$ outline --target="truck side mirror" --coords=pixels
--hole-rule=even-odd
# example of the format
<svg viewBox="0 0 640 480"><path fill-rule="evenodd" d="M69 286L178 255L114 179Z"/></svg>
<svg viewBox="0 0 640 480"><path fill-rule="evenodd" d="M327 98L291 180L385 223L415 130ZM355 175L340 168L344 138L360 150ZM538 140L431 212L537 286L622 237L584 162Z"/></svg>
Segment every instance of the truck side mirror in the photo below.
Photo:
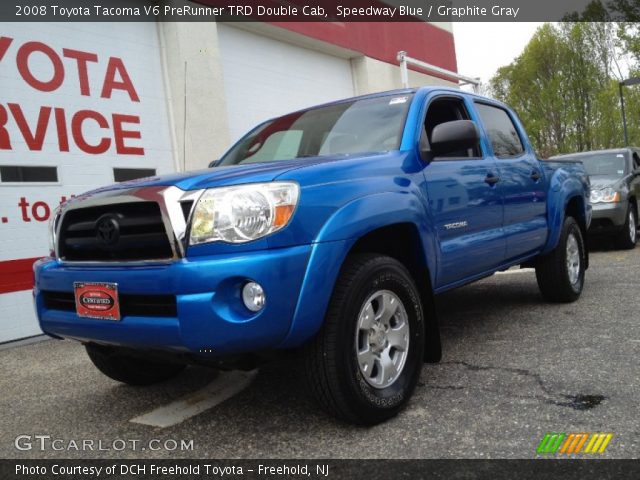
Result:
<svg viewBox="0 0 640 480"><path fill-rule="evenodd" d="M473 121L467 120L456 120L443 123L435 126L432 132L430 144L433 155L438 156L445 155L453 152L466 150L476 148L480 139L480 135L477 126Z"/></svg>

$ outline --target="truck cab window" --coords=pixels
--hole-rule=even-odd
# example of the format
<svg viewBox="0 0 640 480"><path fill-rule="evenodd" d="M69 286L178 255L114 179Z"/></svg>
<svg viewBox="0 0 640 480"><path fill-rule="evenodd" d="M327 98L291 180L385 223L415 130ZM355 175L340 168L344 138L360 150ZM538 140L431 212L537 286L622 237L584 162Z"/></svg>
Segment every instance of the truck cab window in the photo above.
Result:
<svg viewBox="0 0 640 480"><path fill-rule="evenodd" d="M506 158L518 156L524 152L524 148L521 139L513 122L506 111L501 108L481 103L476 103L476 108L480 116L492 145L496 158Z"/></svg>
<svg viewBox="0 0 640 480"><path fill-rule="evenodd" d="M433 131L436 126L443 123L459 120L469 120L470 118L462 100L453 98L443 98L435 100L430 104L426 115L421 143L421 147L427 147L431 140ZM472 149L455 151L438 157L439 158L476 158L481 157L478 146Z"/></svg>

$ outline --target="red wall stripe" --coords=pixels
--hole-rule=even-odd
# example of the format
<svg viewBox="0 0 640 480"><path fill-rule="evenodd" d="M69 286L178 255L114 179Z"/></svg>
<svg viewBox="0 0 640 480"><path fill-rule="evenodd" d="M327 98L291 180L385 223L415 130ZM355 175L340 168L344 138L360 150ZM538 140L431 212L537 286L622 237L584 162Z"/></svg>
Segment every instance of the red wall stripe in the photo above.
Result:
<svg viewBox="0 0 640 480"><path fill-rule="evenodd" d="M348 23L298 22L268 22L272 25L341 47L355 51L372 58L392 64L398 65L397 56L398 51L404 50L412 57L452 71L457 72L457 66L454 39L453 34L443 29L424 22L352 22Z"/></svg>
<svg viewBox="0 0 640 480"><path fill-rule="evenodd" d="M33 289L33 273L32 266L40 257L35 258L29 258L4 261L0 261L0 294Z"/></svg>
<svg viewBox="0 0 640 480"><path fill-rule="evenodd" d="M434 25L417 19L409 22L396 21L358 22L317 22L295 21L306 17L299 15L268 15L258 18L257 5L275 8L286 6L294 6L301 7L310 3L299 0L262 0L255 3L253 15L248 16L255 21L260 21L325 42L361 53L366 56L397 65L397 52L403 50L410 56L446 69L457 72L457 68L454 39L452 33ZM370 6L389 7L389 5L378 0L344 0L343 5L351 7L366 7ZM194 0L201 4L228 8L229 4L238 4L227 0ZM313 0L313 6L323 6L327 12L335 11L335 3L328 0ZM288 21L276 21L281 19Z"/></svg>

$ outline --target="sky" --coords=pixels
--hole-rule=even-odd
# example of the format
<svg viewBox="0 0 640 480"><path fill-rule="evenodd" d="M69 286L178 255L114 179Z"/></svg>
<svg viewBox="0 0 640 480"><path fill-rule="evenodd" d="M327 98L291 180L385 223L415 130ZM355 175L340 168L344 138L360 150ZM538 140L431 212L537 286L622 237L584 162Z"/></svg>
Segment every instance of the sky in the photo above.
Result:
<svg viewBox="0 0 640 480"><path fill-rule="evenodd" d="M457 59L458 73L472 77L480 77L483 83L487 83L497 70L500 67L508 64L520 54L541 23L525 22L500 22L496 23L464 22L453 22L453 28Z"/></svg>

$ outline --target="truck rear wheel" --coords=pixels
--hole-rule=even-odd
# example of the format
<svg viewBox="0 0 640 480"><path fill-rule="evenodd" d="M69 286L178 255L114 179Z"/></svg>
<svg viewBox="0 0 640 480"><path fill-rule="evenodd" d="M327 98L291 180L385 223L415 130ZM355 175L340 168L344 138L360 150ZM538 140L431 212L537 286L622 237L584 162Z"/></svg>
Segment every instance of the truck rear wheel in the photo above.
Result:
<svg viewBox="0 0 640 480"><path fill-rule="evenodd" d="M619 248L624 249L631 249L635 248L637 239L637 221L634 203L630 203L628 209L625 223L622 229L619 233L616 240Z"/></svg>
<svg viewBox="0 0 640 480"><path fill-rule="evenodd" d="M305 348L305 371L310 391L324 409L335 416L348 422L363 425L373 425L392 417L402 409L412 394L418 380L423 362L424 340L424 318L419 294L410 274L402 264L393 258L370 254L358 254L347 259L336 284L322 329Z"/></svg>
<svg viewBox="0 0 640 480"><path fill-rule="evenodd" d="M536 265L536 279L542 295L547 301L556 302L572 302L578 299L583 289L586 265L585 245L581 229L573 217L566 217L564 222L559 241L555 249L548 254L539 258Z"/></svg>
<svg viewBox="0 0 640 480"><path fill-rule="evenodd" d="M170 379L180 373L186 366L182 364L154 361L129 355L121 349L114 347L105 347L88 344L85 347L89 357L95 366L104 374L114 380L131 385L143 386L144 385L149 385Z"/></svg>

